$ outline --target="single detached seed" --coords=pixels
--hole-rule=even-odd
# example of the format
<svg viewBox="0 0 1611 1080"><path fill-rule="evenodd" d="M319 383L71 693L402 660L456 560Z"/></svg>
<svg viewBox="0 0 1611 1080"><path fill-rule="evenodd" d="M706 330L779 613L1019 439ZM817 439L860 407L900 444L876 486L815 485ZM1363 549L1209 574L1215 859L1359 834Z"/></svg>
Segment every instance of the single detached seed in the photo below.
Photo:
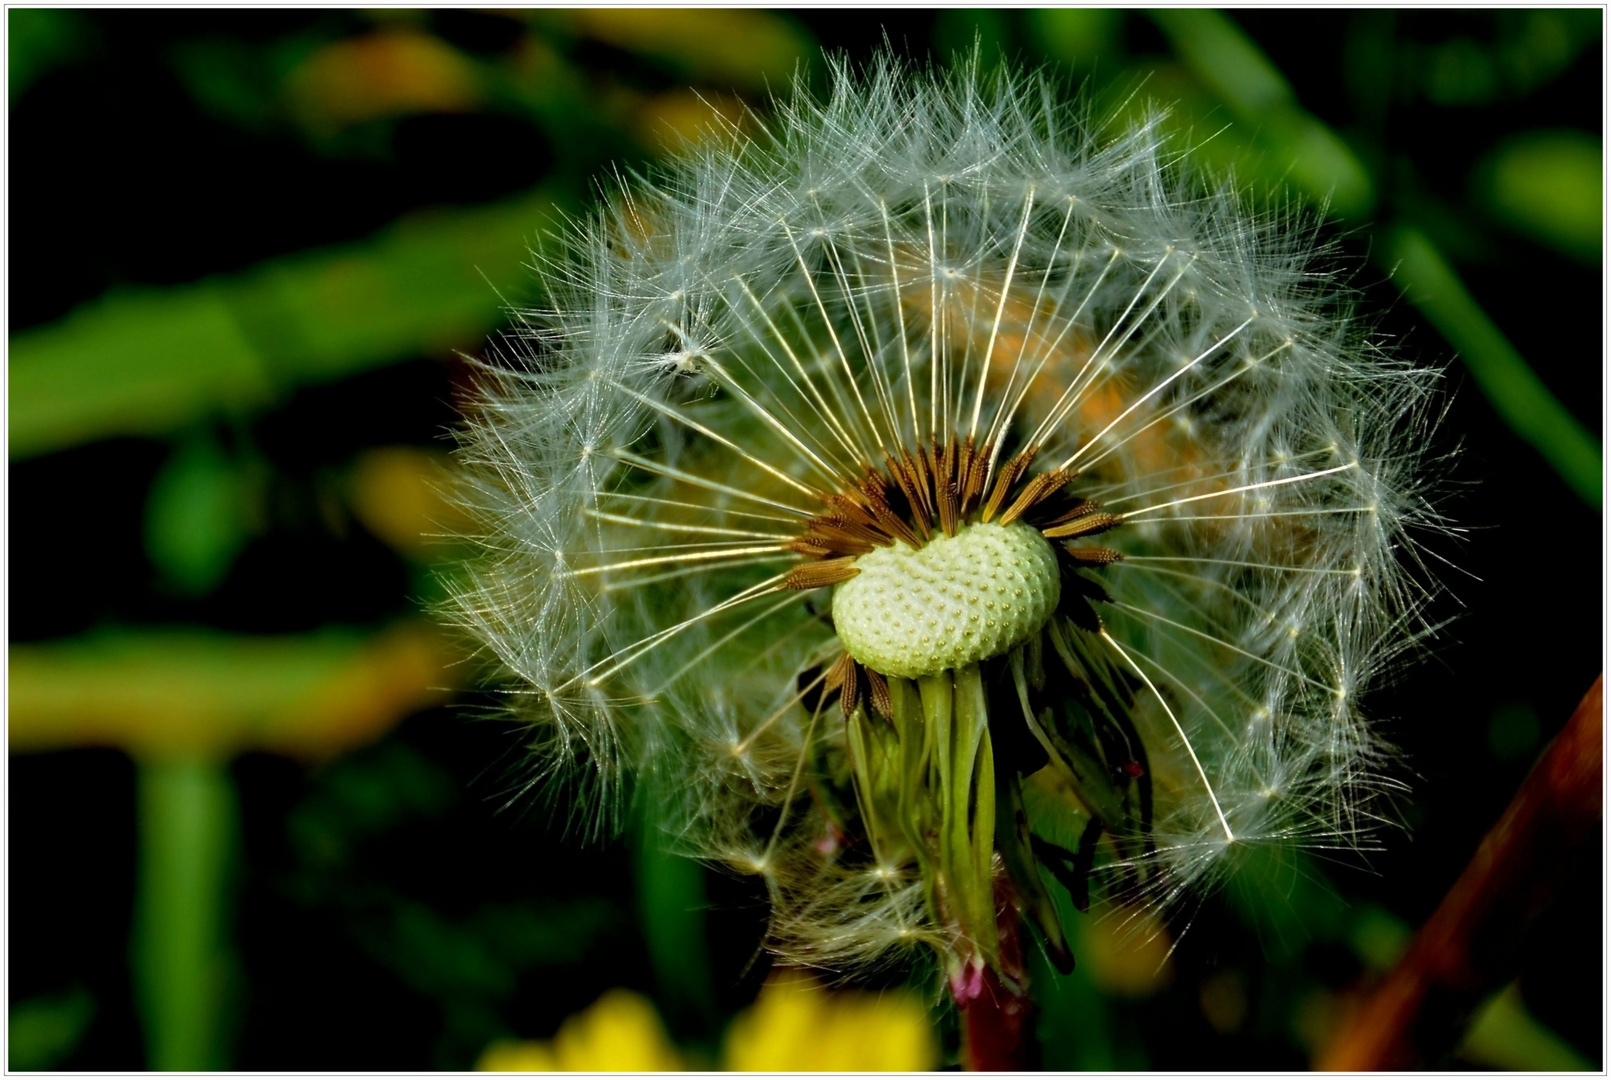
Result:
<svg viewBox="0 0 1611 1080"><path fill-rule="evenodd" d="M918 550L901 543L879 548L856 559L857 576L835 587L831 611L840 643L856 661L882 675L909 678L931 675L1001 654L1032 636L1046 623L1058 604L1060 588L1056 553L1038 530L1024 523L982 523L960 528L954 537L937 537ZM979 606L990 608L994 615L975 631Z"/></svg>

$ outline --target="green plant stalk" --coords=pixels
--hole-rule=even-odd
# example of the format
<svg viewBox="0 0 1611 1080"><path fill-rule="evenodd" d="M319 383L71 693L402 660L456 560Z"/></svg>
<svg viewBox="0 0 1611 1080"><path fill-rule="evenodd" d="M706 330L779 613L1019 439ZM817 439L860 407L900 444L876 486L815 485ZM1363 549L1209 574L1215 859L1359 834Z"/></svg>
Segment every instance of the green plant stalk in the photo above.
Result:
<svg viewBox="0 0 1611 1080"><path fill-rule="evenodd" d="M926 726L935 736L934 776L939 796L940 823L939 866L947 911L988 964L997 963L993 852L996 800L993 756L988 727L988 713L978 664L968 664L954 671L917 679Z"/></svg>
<svg viewBox="0 0 1611 1080"><path fill-rule="evenodd" d="M1549 390L1467 290L1457 274L1423 232L1411 226L1401 226L1390 231L1383 257L1396 268L1395 276L1401 290L1459 352L1476 383L1508 426L1545 458L1577 495L1598 510L1602 504L1603 452L1601 446Z"/></svg>
<svg viewBox="0 0 1611 1080"><path fill-rule="evenodd" d="M1598 510L1602 504L1603 453L1597 441L1555 397L1465 287L1457 273L1423 231L1409 224L1384 229L1379 259L1404 293L1457 351L1478 385L1508 427L1537 451L1584 501ZM1260 141L1292 164L1287 179L1320 205L1350 220L1365 220L1377 204L1369 172L1343 139L1300 107L1284 77L1229 17L1207 9L1174 9L1151 14L1188 68L1227 104L1241 122L1258 129Z"/></svg>
<svg viewBox="0 0 1611 1080"><path fill-rule="evenodd" d="M635 832L638 916L663 1007L669 1011L668 1019L678 1027L697 1028L702 1036L713 1035L719 1023L703 920L707 901L701 864L667 851L660 835L650 823L639 820Z"/></svg>
<svg viewBox="0 0 1611 1080"><path fill-rule="evenodd" d="M148 1069L163 1071L201 1071L228 1068L223 1026L230 959L227 934L228 876L237 843L235 795L225 765L212 761L173 760L143 762L138 778L139 868L132 957L136 995L145 1031Z"/></svg>

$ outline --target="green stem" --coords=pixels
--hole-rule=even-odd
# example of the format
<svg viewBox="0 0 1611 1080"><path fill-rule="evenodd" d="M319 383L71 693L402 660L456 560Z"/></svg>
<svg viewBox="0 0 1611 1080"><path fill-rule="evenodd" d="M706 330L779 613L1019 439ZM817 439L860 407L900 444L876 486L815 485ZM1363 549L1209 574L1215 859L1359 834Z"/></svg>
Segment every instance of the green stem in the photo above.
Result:
<svg viewBox="0 0 1611 1080"><path fill-rule="evenodd" d="M226 768L218 762L166 761L141 764L138 782L140 857L133 946L134 978L146 1036L148 1068L159 1071L198 1071L228 1068L221 1022L229 961L227 933L227 876L237 838L235 796Z"/></svg>
<svg viewBox="0 0 1611 1080"><path fill-rule="evenodd" d="M940 820L939 855L941 890L949 917L955 921L977 954L993 965L997 960L993 867L996 798L993 755L988 726L988 709L978 664L971 664L917 681L924 715L934 746L932 781L938 793Z"/></svg>
<svg viewBox="0 0 1611 1080"><path fill-rule="evenodd" d="M635 826L638 915L662 1004L674 1026L706 1035L714 1031L718 1025L714 986L706 946L704 919L707 904L703 866L697 861L667 852L662 835L651 822L645 820L640 809Z"/></svg>
<svg viewBox="0 0 1611 1080"><path fill-rule="evenodd" d="M1512 343L1477 302L1443 254L1421 230L1407 223L1381 229L1380 260L1403 292L1452 345L1502 420L1540 455L1585 502L1598 510L1602 503L1603 452L1598 440L1551 392ZM1287 179L1321 206L1355 222L1368 218L1378 203L1371 174L1346 142L1315 117L1303 111L1285 78L1233 19L1219 12L1201 8L1160 10L1150 13L1188 67L1272 150Z"/></svg>
<svg viewBox="0 0 1611 1080"><path fill-rule="evenodd" d="M1550 391L1468 291L1457 273L1420 229L1403 225L1389 232L1385 258L1396 267L1397 285L1459 352L1475 382L1503 420L1521 439L1533 447L1584 501L1598 510L1602 501L1603 454L1598 441Z"/></svg>

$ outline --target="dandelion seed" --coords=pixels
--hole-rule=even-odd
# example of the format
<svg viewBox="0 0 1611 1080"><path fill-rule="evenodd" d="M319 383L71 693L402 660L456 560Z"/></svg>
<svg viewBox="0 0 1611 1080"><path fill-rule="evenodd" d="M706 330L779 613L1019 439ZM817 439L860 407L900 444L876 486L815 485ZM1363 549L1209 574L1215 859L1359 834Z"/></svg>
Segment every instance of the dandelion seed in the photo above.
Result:
<svg viewBox="0 0 1611 1080"><path fill-rule="evenodd" d="M553 305L514 356L489 367L462 451L484 553L452 611L509 673L538 736L541 776L592 778L578 813L607 818L622 779L637 777L690 854L765 878L772 901L771 947L786 961L854 972L920 947L934 954L961 1000L977 998L984 975L1021 986L1014 925L1032 923L1055 956L1065 948L1038 864L1083 897L1091 881L1120 901L1166 908L1217 884L1254 845L1366 846L1392 779L1357 702L1373 676L1422 632L1417 614L1433 587L1408 578L1400 558L1430 517L1418 472L1435 378L1372 345L1305 223L1249 210L1233 192L1193 177L1154 117L1115 133L1081 120L1033 77L917 74L886 58L859 74L837 65L825 105L797 90L763 132L693 149L656 180L636 183L569 237L569 256L543 270Z"/></svg>

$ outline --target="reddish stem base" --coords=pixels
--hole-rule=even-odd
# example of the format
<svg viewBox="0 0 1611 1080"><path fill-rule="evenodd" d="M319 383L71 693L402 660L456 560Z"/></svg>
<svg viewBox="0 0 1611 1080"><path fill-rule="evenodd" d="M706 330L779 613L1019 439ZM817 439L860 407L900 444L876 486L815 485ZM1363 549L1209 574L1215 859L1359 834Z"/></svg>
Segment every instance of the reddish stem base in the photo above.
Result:
<svg viewBox="0 0 1611 1080"><path fill-rule="evenodd" d="M961 1007L964 1028L962 1060L963 1067L972 1071L1024 1071L1030 1067L1030 1041L1026 1036L1031 1007L1027 994L1007 989L994 971L986 967L983 971L979 995Z"/></svg>
<svg viewBox="0 0 1611 1080"><path fill-rule="evenodd" d="M1033 1041L1029 1034L1032 1005L1020 938L1020 923L1010 896L1011 887L1003 875L997 882L999 972L978 960L970 960L962 972L951 980L951 992L961 1012L963 1025L962 1066L971 1071L1022 1071L1032 1068Z"/></svg>

